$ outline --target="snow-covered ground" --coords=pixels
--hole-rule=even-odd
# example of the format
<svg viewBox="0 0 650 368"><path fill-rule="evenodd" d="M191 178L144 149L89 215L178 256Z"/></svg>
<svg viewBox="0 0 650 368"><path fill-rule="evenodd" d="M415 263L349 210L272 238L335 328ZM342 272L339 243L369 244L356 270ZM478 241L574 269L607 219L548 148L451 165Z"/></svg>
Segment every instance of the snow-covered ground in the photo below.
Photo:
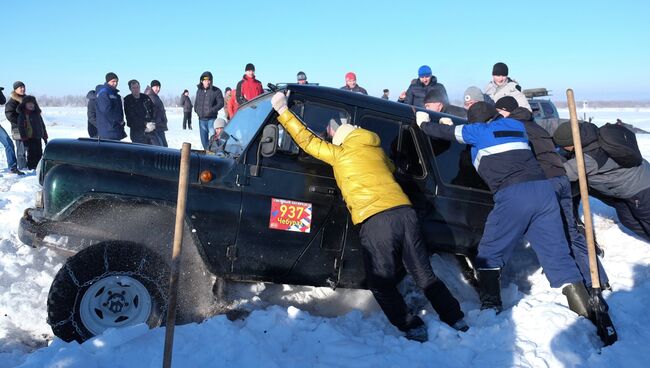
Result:
<svg viewBox="0 0 650 368"><path fill-rule="evenodd" d="M242 303L253 312L244 320L229 321L225 316L216 316L202 323L177 326L173 359L176 367L222 366L227 367L508 367L647 367L650 360L650 312L650 245L621 227L613 210L596 200L592 200L597 236L606 253L604 260L614 291L605 293L620 340L612 346L603 349L592 324L569 310L560 290L551 289L529 249L522 249L513 260L503 284L505 311L497 316L492 311L480 311L477 294L461 278L452 258L446 255L436 255L431 259L435 269L461 301L471 330L459 333L442 324L408 278L402 285L410 304L417 305L428 326L430 340L423 344L407 340L388 323L367 291L253 284ZM2 170L0 180L0 367L157 367L161 366L164 328L149 329L143 325L109 331L83 344L67 343L53 337L46 319L46 301L50 283L63 261L62 257L47 249L36 249L25 246L16 238L18 221L24 209L33 205L38 183L33 172L22 178ZM51 138L85 136L85 108L45 108L44 115ZM650 109L592 109L585 112L599 124L619 118L644 129L650 129ZM198 121L192 131L180 129L182 113L177 109L168 109L170 130L167 135L170 146L179 148L184 140L199 148ZM646 158L650 158L650 136L638 135L639 142ZM0 167L5 167L4 155L0 152ZM0 119L6 129L9 123Z"/></svg>

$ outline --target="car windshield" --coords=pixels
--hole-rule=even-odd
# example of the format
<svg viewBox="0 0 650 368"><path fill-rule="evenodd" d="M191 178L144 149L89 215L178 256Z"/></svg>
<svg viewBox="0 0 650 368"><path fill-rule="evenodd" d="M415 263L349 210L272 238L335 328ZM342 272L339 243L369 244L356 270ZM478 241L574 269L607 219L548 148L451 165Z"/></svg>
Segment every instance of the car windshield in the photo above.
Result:
<svg viewBox="0 0 650 368"><path fill-rule="evenodd" d="M266 118L269 114L272 108L271 101L272 94L267 95L247 104L237 111L237 112L224 129L229 136L224 147L224 154L229 157L235 158L239 157L253 138Z"/></svg>

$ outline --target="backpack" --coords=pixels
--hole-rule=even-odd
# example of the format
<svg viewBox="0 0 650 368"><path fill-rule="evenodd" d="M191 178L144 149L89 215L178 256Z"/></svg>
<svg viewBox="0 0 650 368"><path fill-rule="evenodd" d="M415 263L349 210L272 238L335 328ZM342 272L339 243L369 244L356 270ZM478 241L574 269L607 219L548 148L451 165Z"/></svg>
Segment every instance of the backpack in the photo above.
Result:
<svg viewBox="0 0 650 368"><path fill-rule="evenodd" d="M621 125L608 123L599 128L598 137L599 146L618 164L625 168L629 168L638 166L642 164L643 158L639 149L636 138L635 133Z"/></svg>

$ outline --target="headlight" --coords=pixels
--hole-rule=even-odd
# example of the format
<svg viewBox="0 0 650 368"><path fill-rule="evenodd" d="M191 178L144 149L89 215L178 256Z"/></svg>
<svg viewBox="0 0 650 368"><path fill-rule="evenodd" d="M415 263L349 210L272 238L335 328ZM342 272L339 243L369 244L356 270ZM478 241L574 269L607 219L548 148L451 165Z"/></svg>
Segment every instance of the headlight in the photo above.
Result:
<svg viewBox="0 0 650 368"><path fill-rule="evenodd" d="M39 208L40 209L44 208L43 197L43 190L38 190L36 193L35 208Z"/></svg>

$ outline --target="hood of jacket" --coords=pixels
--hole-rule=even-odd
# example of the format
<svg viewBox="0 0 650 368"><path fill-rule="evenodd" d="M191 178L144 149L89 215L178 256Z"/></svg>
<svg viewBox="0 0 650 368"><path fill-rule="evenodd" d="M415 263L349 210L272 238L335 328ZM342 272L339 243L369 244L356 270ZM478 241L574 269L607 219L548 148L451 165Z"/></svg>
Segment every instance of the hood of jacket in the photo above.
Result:
<svg viewBox="0 0 650 368"><path fill-rule="evenodd" d="M379 136L375 133L371 131L361 128L357 128L348 134L341 146L345 147L356 148L364 146L380 147L381 143Z"/></svg>

